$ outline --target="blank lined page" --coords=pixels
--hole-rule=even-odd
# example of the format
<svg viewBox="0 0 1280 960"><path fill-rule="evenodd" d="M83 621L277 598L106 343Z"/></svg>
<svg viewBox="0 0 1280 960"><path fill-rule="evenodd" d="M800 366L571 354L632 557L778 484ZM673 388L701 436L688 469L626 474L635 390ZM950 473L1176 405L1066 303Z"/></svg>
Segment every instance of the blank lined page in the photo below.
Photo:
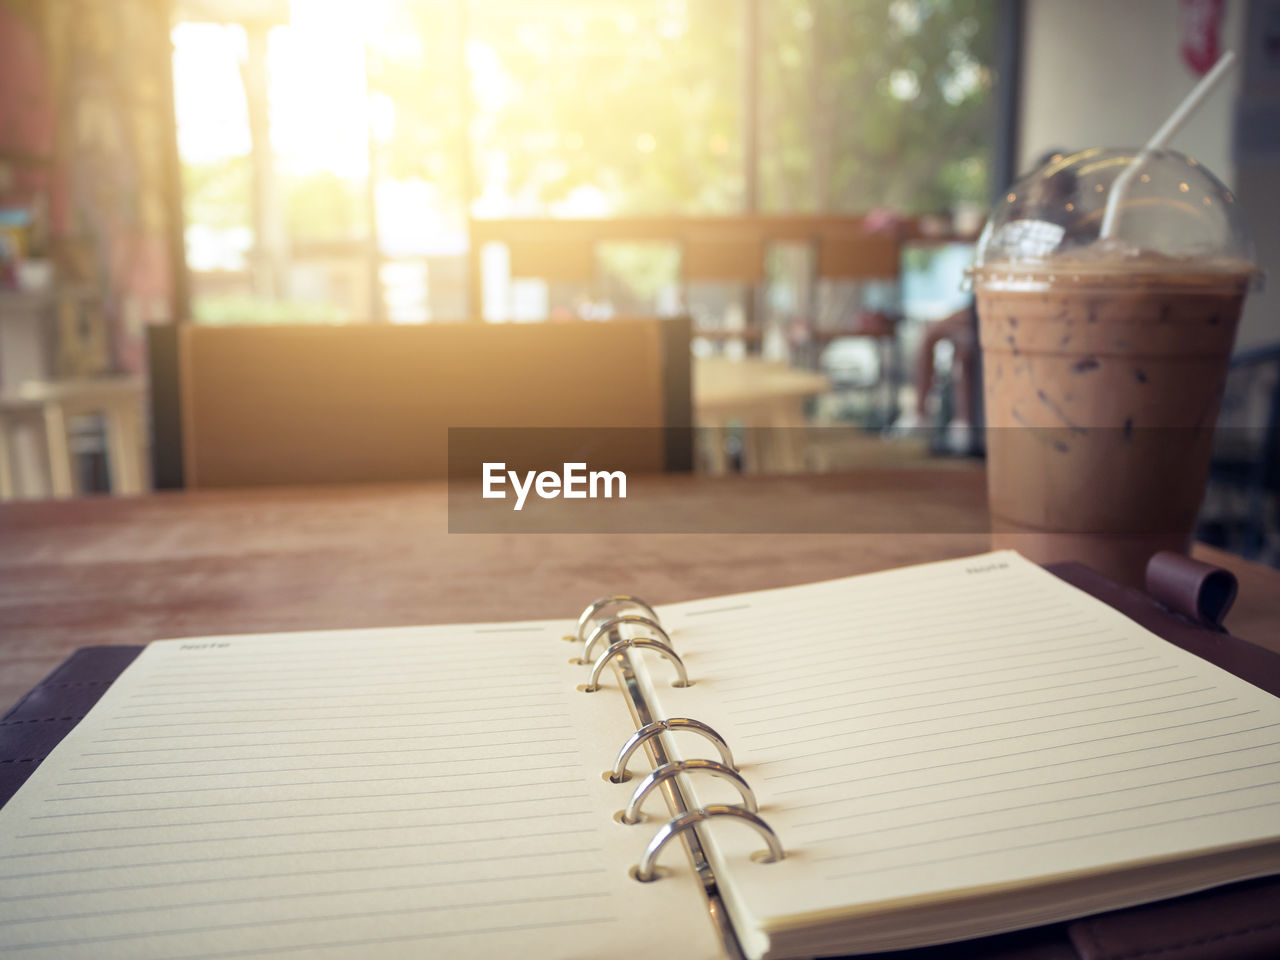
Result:
<svg viewBox="0 0 1280 960"><path fill-rule="evenodd" d="M1104 871L1118 864L1160 861L1280 836L1280 701L1175 647L1012 552L843 580L665 607L659 612L698 681L681 707L681 691L655 690L667 711L687 710L721 730L790 855L784 863L764 865L746 861L760 840L733 824L711 829L738 897L758 919L906 902L950 892ZM735 799L722 781L692 781L701 802ZM701 755L701 744L674 741L684 754Z"/></svg>
<svg viewBox="0 0 1280 960"><path fill-rule="evenodd" d="M685 866L672 856L668 881L641 886L627 876L645 841L611 819L624 801L600 775L633 727L617 689L589 696L576 691L582 668L569 665L562 624L488 625L166 641L149 646L0 814L0 953L12 958L113 957L203 960L246 957L490 956L719 955L702 899Z"/></svg>

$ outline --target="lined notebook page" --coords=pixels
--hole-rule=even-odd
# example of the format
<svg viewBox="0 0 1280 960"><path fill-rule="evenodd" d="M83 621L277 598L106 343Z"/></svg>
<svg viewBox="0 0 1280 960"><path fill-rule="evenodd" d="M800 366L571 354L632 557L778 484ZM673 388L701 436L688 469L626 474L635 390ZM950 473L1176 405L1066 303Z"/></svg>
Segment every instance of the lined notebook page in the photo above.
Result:
<svg viewBox="0 0 1280 960"><path fill-rule="evenodd" d="M670 881L640 886L626 875L644 844L611 819L619 788L600 777L633 727L617 689L588 696L578 692L582 668L569 665L563 624L495 624L157 642L148 648L0 813L0 954L14 958L114 957L207 960L249 957L492 956L719 956L699 890L681 858L669 857Z"/></svg>
<svg viewBox="0 0 1280 960"><path fill-rule="evenodd" d="M790 855L782 864L747 863L746 854L763 846L751 831L732 823L710 829L727 862L733 888L757 917L803 914L935 896L949 890L1009 884L1280 836L1280 701L1165 642L1012 552L831 582L670 606L659 611L698 684L687 692L656 685L664 711L686 710L722 732ZM733 802L736 794L720 780L692 781L701 802ZM673 740L684 755L705 755L702 743Z"/></svg>

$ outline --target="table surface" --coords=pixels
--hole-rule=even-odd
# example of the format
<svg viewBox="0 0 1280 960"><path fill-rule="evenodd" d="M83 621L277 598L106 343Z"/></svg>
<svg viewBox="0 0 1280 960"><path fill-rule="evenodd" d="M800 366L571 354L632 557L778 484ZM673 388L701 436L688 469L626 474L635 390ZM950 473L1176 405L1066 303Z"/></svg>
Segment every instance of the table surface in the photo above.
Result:
<svg viewBox="0 0 1280 960"><path fill-rule="evenodd" d="M831 387L829 379L823 374L793 367L785 363L765 361L757 358L731 359L720 357L697 357L693 364L693 400L695 412L745 404L802 398L826 393Z"/></svg>
<svg viewBox="0 0 1280 960"><path fill-rule="evenodd" d="M573 618L587 602L607 592L634 592L654 604L794 584L981 552L988 548L986 533L449 534L447 486L435 485L184 492L134 497L0 504L0 711L8 706L79 646L140 643L159 638L230 633L538 618ZM842 475L775 477L635 477L631 481L660 508L690 507L723 515L728 530L737 516L763 511L784 517L788 529L822 530L822 519L846 511L900 509L903 485L917 489L922 508L981 514L985 501L983 472L978 468L940 471L867 471ZM1203 547L1197 555L1235 570L1241 582L1240 600L1226 622L1237 635L1280 647L1280 573Z"/></svg>
<svg viewBox="0 0 1280 960"><path fill-rule="evenodd" d="M0 389L0 407L30 407L52 402L64 402L99 403L121 398L130 399L143 397L146 390L145 378L133 376L105 376L96 378L82 378L51 380L29 380L17 385Z"/></svg>

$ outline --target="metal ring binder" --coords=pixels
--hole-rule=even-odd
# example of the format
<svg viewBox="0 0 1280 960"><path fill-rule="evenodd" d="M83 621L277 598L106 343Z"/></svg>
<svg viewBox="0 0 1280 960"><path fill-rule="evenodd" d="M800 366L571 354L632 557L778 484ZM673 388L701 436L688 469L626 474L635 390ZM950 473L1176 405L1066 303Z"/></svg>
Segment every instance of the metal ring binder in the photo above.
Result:
<svg viewBox="0 0 1280 960"><path fill-rule="evenodd" d="M624 782L627 778L627 765L634 752L646 742L664 731L688 730L699 734L711 741L716 747L724 764L728 767L737 769L729 748L723 738L710 726L700 721L687 718L669 718L651 722L638 729L624 744L619 753L610 776L611 781L617 783Z"/></svg>
<svg viewBox="0 0 1280 960"><path fill-rule="evenodd" d="M660 641L644 638L624 639L611 644L595 663L588 684L581 688L584 692L594 692L599 689L598 679L605 666L617 655L628 649L653 649L673 664L678 674L678 680L672 684L678 687L690 686L687 673L682 660L671 647Z"/></svg>
<svg viewBox="0 0 1280 960"><path fill-rule="evenodd" d="M683 772L704 772L731 781L741 793L744 808L752 813L758 813L758 805L754 793L746 781L738 772L719 762L702 759L672 761L659 767L647 775L637 786L628 805L621 816L623 824L635 824L641 822L640 812L645 799L662 782Z"/></svg>
<svg viewBox="0 0 1280 960"><path fill-rule="evenodd" d="M670 646L674 646L668 633L657 621L645 616L633 614L625 614L600 622L586 640L581 658L583 662L589 662L592 650L600 638L608 635L610 631L625 624L633 624L645 627L659 634L662 641Z"/></svg>
<svg viewBox="0 0 1280 960"><path fill-rule="evenodd" d="M604 608L611 605L638 607L644 615L655 621L659 619L652 606L640 598L632 595L619 594L606 596L599 598L586 607L578 619L577 623L576 640L585 641L584 632L588 624Z"/></svg>
<svg viewBox="0 0 1280 960"><path fill-rule="evenodd" d="M685 830L681 835L708 904L713 923L731 960L745 960L736 932L728 919L728 913L717 885L715 875L697 830ZM622 685L622 692L633 715L637 728L643 730L658 722L646 697L631 656L623 652L614 662ZM690 811L690 806L683 794L679 778L664 780L660 788L673 812L678 815ZM671 760L662 737L653 736L644 741L645 750L651 757L656 768Z"/></svg>
<svg viewBox="0 0 1280 960"><path fill-rule="evenodd" d="M673 838L701 822L720 817L728 817L746 822L759 832L769 846L769 856L760 862L775 862L785 858L785 853L776 835L766 822L756 814L737 806L716 804L682 814L672 819L657 831L645 850L640 862L633 872L635 879L641 882L650 882L657 879L655 872L656 860L663 847Z"/></svg>

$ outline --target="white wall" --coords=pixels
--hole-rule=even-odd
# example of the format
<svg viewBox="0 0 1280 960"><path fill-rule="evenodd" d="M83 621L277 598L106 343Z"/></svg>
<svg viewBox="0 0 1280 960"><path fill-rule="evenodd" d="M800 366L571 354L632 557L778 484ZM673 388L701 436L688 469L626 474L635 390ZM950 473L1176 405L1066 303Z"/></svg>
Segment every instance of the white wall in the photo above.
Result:
<svg viewBox="0 0 1280 960"><path fill-rule="evenodd" d="M1029 169L1043 152L1052 148L1080 149L1093 146L1138 146L1144 143L1198 79L1184 63L1180 53L1179 4L1170 0L1026 0L1019 120L1019 170ZM1230 186L1234 186L1235 172L1231 152L1234 106L1240 83L1238 69L1212 95L1169 145L1196 158ZM1221 43L1240 52L1244 22L1243 0L1227 0Z"/></svg>

